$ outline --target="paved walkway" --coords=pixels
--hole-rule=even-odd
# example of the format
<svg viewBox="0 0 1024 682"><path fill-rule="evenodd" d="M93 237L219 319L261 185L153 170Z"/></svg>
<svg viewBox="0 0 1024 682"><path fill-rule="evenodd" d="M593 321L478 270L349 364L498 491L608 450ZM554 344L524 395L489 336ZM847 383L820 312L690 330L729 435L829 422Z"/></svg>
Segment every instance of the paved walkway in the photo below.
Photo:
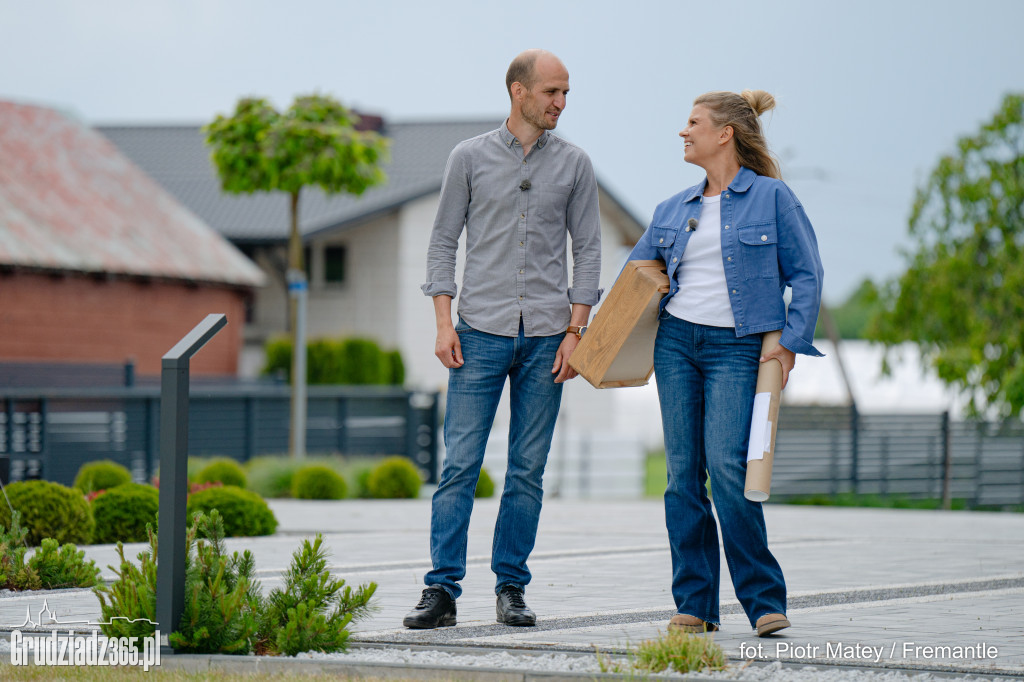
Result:
<svg viewBox="0 0 1024 682"><path fill-rule="evenodd" d="M790 591L788 615L794 626L773 638L754 637L726 578L722 588L723 628L715 637L730 658L938 671L1024 675L1024 514L799 507L769 504L765 506L771 545L784 570ZM378 613L357 625L353 641L410 644L619 651L662 632L673 610L669 589L670 561L660 501L614 502L547 500L530 566L534 577L526 598L540 618L536 628L511 628L496 624L489 551L498 500L478 501L470 531L468 574L459 604L459 626L429 631L409 631L401 627L402 616L417 602L428 563L429 499L411 501L271 502L281 526L274 537L229 540L229 549L252 548L265 589L275 586L301 538L322 531L332 554L333 571L351 583L378 582ZM36 618L45 598L60 623L98 619L98 602L89 591L0 597L0 625L7 630L23 624L27 612ZM91 546L85 552L103 567L116 562L112 546ZM129 546L126 556L134 557L138 546Z"/></svg>

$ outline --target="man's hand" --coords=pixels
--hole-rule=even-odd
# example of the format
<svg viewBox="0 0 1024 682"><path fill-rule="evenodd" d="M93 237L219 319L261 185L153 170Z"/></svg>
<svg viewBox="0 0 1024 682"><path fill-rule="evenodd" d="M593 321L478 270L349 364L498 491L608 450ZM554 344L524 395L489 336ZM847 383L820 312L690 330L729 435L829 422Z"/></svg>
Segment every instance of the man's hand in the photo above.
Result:
<svg viewBox="0 0 1024 682"><path fill-rule="evenodd" d="M578 376L577 372L569 365L569 358L579 342L579 338L574 333L567 333L560 345L557 351L552 373L558 375L554 378L555 383L562 383Z"/></svg>
<svg viewBox="0 0 1024 682"><path fill-rule="evenodd" d="M449 326L438 329L435 345L435 353L445 368L456 368L460 367L464 364L459 337L453 326Z"/></svg>
<svg viewBox="0 0 1024 682"><path fill-rule="evenodd" d="M770 360L775 359L779 361L782 367L782 388L785 388L788 381L789 372L795 367L795 353L787 349L780 344L760 358L760 362L766 362Z"/></svg>

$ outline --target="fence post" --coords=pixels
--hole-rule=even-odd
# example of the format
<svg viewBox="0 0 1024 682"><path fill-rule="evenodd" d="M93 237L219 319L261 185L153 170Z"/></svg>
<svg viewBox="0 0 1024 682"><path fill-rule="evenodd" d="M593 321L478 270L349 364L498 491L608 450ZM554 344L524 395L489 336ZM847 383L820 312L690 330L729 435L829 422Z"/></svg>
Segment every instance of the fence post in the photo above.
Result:
<svg viewBox="0 0 1024 682"><path fill-rule="evenodd" d="M853 494L857 494L859 487L859 413L855 403L851 402L850 407L851 450L851 485Z"/></svg>
<svg viewBox="0 0 1024 682"><path fill-rule="evenodd" d="M941 419L941 431L943 455L943 465L942 498L941 508L945 510L951 509L952 495L951 485L952 469L952 464L951 429L949 411L942 412Z"/></svg>
<svg viewBox="0 0 1024 682"><path fill-rule="evenodd" d="M157 627L160 632L161 653L173 653L167 638L177 627L183 613L185 593L187 470L188 443L189 359L227 323L226 316L222 314L210 314L171 349L162 359L160 422L160 474L156 602Z"/></svg>

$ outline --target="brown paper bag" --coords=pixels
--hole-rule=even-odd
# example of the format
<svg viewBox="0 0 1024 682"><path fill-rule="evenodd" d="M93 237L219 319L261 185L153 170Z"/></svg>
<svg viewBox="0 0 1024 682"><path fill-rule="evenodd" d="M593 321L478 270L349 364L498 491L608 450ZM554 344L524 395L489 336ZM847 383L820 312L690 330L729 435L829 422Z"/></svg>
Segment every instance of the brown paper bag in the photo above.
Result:
<svg viewBox="0 0 1024 682"><path fill-rule="evenodd" d="M747 466L744 497L751 501L762 502L769 499L782 385L782 364L776 360L760 363L756 386L747 459ZM763 334L761 356L777 347L781 336L780 330Z"/></svg>
<svg viewBox="0 0 1024 682"><path fill-rule="evenodd" d="M568 361L570 366L596 388L639 386L646 385L653 372L653 349L658 326L659 305L662 298L670 289L664 263L659 260L637 260L628 262Z"/></svg>

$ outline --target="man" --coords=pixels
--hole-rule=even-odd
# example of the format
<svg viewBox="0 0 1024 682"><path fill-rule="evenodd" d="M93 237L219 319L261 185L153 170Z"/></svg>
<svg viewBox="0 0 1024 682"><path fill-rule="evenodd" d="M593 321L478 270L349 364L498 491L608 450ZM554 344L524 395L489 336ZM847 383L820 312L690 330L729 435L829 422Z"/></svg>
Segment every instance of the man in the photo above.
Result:
<svg viewBox="0 0 1024 682"><path fill-rule="evenodd" d="M537 619L524 601L524 589L532 577L525 563L534 546L542 500L542 478L559 407L563 382L577 376L568 363L599 297L600 235L597 185L590 160L582 150L550 134L565 107L569 88L567 68L552 53L530 49L513 59L505 82L512 103L509 117L499 129L458 144L449 157L427 256L427 282L421 289L434 300L437 330L435 353L449 373L444 435L447 451L439 486L433 498L430 539L433 568L425 577L426 588L418 605L403 620L407 628L455 626L459 581L465 576L468 526L487 440L506 379L510 381L511 415L507 472L493 542L491 567L496 576L497 622L532 627ZM457 325L453 325L451 302L456 293L455 268L458 239L466 228L466 256ZM567 233L573 241L573 287L567 287Z"/></svg>

